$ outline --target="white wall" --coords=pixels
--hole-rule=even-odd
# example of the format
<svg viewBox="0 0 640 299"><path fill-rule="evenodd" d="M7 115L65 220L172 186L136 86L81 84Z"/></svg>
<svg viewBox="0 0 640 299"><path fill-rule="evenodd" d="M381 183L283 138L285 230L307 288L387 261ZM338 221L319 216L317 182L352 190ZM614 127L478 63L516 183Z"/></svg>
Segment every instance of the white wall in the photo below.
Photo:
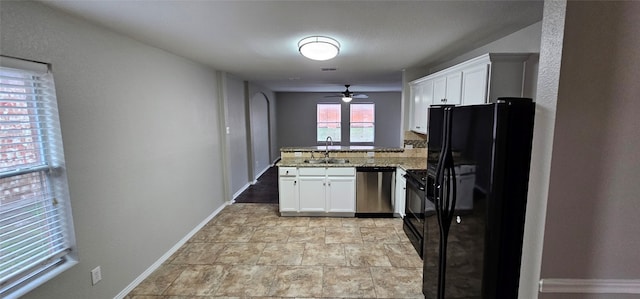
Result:
<svg viewBox="0 0 640 299"><path fill-rule="evenodd" d="M562 44L566 1L547 1L544 6L544 14L541 39L540 62L535 115L532 154L525 223L519 293L519 299L534 299L538 297L543 238L552 151L558 92L558 83L560 75L560 67L562 55Z"/></svg>
<svg viewBox="0 0 640 299"><path fill-rule="evenodd" d="M349 119L347 107L339 98L326 100L325 95L333 95L329 93L298 93L282 92L277 94L278 99L277 106L278 111L277 130L279 147L316 146L317 125L316 107L317 103L342 103L342 119L344 125ZM374 93L367 93L369 99L353 99L351 103L375 103L375 146L386 147L402 147L401 141L402 137L401 126L401 94L397 92L378 92ZM348 136L342 136L342 145L348 145Z"/></svg>
<svg viewBox="0 0 640 299"><path fill-rule="evenodd" d="M639 100L640 54L640 2L629 1L613 2L592 2L568 1L567 6L557 103L557 111L551 168L541 270L541 279L569 278L574 279L633 279L640 283L640 257L637 252L640 247L640 214L638 174L640 167ZM540 294L540 298L638 298L639 294L629 295Z"/></svg>
<svg viewBox="0 0 640 299"><path fill-rule="evenodd" d="M216 75L214 71L184 59L106 30L34 2L20 1L2 1L0 47L1 54L52 63L56 84L79 258L79 264L30 293L24 298L113 298L146 269L204 219L224 203L221 152ZM98 265L102 267L103 280L93 287L90 282L90 270Z"/></svg>

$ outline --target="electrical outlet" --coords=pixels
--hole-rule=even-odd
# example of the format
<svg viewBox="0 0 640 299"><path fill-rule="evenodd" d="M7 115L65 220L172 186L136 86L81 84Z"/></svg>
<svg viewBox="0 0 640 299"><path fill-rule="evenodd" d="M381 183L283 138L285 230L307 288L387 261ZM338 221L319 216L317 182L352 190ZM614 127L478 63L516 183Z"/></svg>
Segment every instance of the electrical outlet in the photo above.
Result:
<svg viewBox="0 0 640 299"><path fill-rule="evenodd" d="M367 152L367 157L374 157L375 155L375 153L373 152Z"/></svg>
<svg viewBox="0 0 640 299"><path fill-rule="evenodd" d="M294 152L294 156L297 157L302 157L302 153L300 152Z"/></svg>
<svg viewBox="0 0 640 299"><path fill-rule="evenodd" d="M101 273L101 267L99 266L91 270L91 273L92 285L94 285L98 283L102 278Z"/></svg>

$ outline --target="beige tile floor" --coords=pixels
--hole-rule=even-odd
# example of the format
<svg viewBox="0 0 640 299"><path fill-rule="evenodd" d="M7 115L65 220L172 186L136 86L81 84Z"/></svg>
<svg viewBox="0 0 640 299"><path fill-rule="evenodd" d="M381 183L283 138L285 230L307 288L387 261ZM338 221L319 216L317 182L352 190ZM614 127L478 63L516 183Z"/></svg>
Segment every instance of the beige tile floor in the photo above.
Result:
<svg viewBox="0 0 640 299"><path fill-rule="evenodd" d="M157 270L124 298L129 299L238 298L423 298L421 291L422 263L403 231L401 219L332 218L314 217L278 217L277 205L261 204L234 204L227 207L196 234Z"/></svg>

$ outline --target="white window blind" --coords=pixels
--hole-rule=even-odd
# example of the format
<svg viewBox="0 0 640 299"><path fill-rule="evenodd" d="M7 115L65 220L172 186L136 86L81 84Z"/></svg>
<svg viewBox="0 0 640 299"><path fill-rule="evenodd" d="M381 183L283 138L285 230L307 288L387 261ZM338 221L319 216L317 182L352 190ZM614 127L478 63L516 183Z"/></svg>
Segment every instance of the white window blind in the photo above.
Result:
<svg viewBox="0 0 640 299"><path fill-rule="evenodd" d="M53 77L46 69L46 65L1 57L0 76L0 297L14 293L37 282L49 272L70 261L68 257L74 244L73 229L72 225L63 151ZM5 67L8 63L13 67Z"/></svg>

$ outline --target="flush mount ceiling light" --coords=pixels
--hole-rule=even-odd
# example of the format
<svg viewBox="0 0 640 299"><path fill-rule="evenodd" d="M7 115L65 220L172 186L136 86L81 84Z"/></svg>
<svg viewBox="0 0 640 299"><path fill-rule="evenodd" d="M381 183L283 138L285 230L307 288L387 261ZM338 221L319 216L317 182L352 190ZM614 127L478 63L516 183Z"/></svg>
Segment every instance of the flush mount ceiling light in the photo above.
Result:
<svg viewBox="0 0 640 299"><path fill-rule="evenodd" d="M342 96L342 101L347 102L345 103L351 102L352 98L353 97L347 96L343 97Z"/></svg>
<svg viewBox="0 0 640 299"><path fill-rule="evenodd" d="M339 42L334 39L328 37L320 36L310 36L299 41L298 45L300 53L304 56L310 59L315 60L322 61L331 59L335 57L339 52L340 46Z"/></svg>

